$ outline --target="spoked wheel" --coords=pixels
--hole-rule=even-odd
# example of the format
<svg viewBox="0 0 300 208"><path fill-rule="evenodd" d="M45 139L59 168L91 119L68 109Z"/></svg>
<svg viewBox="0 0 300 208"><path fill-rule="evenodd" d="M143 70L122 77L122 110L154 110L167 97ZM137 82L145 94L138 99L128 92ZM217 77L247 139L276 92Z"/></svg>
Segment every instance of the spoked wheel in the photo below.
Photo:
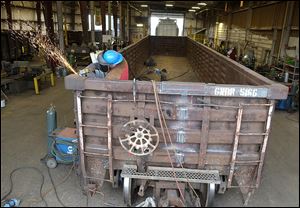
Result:
<svg viewBox="0 0 300 208"><path fill-rule="evenodd" d="M133 186L132 182L133 182L132 178L124 177L123 182L123 190L124 202L127 206L131 206L132 202Z"/></svg>
<svg viewBox="0 0 300 208"><path fill-rule="evenodd" d="M216 185L214 183L210 183L208 184L201 184L201 189L200 187L201 192L200 197L201 203L201 207L211 207L213 205L213 201L215 196L216 189Z"/></svg>

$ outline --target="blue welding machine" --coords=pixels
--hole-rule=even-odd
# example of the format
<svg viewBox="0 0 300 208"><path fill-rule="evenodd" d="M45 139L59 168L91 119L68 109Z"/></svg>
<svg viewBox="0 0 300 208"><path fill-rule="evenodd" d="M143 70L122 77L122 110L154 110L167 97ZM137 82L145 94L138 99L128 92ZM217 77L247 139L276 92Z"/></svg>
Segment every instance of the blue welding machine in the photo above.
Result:
<svg viewBox="0 0 300 208"><path fill-rule="evenodd" d="M47 110L47 122L48 144L48 150L46 163L49 168L55 168L57 165L57 163L70 164L78 162L78 138L76 132L76 128L65 128L61 129L57 128L57 114L54 106L50 105L52 106Z"/></svg>

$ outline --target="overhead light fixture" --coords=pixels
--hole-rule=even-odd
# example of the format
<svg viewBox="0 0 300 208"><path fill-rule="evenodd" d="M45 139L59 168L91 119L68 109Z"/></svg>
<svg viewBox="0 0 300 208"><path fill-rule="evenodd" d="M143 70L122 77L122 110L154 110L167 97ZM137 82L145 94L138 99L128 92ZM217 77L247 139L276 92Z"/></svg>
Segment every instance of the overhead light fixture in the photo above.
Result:
<svg viewBox="0 0 300 208"><path fill-rule="evenodd" d="M143 24L136 24L137 27L143 27Z"/></svg>
<svg viewBox="0 0 300 208"><path fill-rule="evenodd" d="M148 7L148 5L141 5L141 7L145 7L144 8Z"/></svg>
<svg viewBox="0 0 300 208"><path fill-rule="evenodd" d="M187 10L190 12L196 12L196 10L192 9Z"/></svg>
<svg viewBox="0 0 300 208"><path fill-rule="evenodd" d="M241 1L240 2L240 7L243 7L243 3L245 2Z"/></svg>
<svg viewBox="0 0 300 208"><path fill-rule="evenodd" d="M193 6L192 9L200 9L200 7Z"/></svg>
<svg viewBox="0 0 300 208"><path fill-rule="evenodd" d="M173 7L173 4L167 4L164 6L169 7Z"/></svg>
<svg viewBox="0 0 300 208"><path fill-rule="evenodd" d="M198 5L202 6L206 6L207 4L203 2L199 2L201 3L198 3Z"/></svg>

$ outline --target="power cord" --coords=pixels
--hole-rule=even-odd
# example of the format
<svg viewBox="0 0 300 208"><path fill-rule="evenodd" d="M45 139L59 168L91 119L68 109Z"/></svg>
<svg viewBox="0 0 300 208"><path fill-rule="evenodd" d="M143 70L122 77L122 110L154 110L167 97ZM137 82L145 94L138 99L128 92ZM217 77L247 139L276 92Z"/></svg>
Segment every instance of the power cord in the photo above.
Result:
<svg viewBox="0 0 300 208"><path fill-rule="evenodd" d="M167 81L175 79L181 77L190 72L190 70L189 70L185 72L180 75L178 75L178 76L167 79Z"/></svg>
<svg viewBox="0 0 300 208"><path fill-rule="evenodd" d="M47 167L48 174L52 185L57 199L60 204L64 207L66 207L60 199L57 193L56 186L54 184L53 179L50 172L50 169Z"/></svg>
<svg viewBox="0 0 300 208"><path fill-rule="evenodd" d="M10 187L8 193L6 194L1 198L1 202L7 198L7 196L9 196L13 190L13 182L12 178L14 173L20 170L29 169L33 170L39 173L40 174L42 179L39 194L40 192L40 197L44 203L47 208L48 206L48 205L44 198L42 194L42 190L44 185L44 176L42 172L37 168L33 167L20 167L15 169L9 174L10 180Z"/></svg>

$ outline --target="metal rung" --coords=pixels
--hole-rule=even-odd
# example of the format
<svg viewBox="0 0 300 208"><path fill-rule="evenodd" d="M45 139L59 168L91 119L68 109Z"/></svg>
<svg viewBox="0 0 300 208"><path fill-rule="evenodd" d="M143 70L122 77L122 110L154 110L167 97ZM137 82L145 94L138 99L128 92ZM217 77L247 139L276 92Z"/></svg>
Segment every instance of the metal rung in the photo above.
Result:
<svg viewBox="0 0 300 208"><path fill-rule="evenodd" d="M84 98L97 99L109 99L107 97L103 97L93 96L84 96L81 95L77 97Z"/></svg>
<svg viewBox="0 0 300 208"><path fill-rule="evenodd" d="M255 186L227 186L227 188L258 188Z"/></svg>
<svg viewBox="0 0 300 208"><path fill-rule="evenodd" d="M95 177L87 176L82 176L85 178L97 180L109 182L113 183L113 181L106 179L99 178Z"/></svg>
<svg viewBox="0 0 300 208"><path fill-rule="evenodd" d="M84 124L80 124L81 127L88 127L95 128L106 129L109 127L105 126L100 126L92 125Z"/></svg>
<svg viewBox="0 0 300 208"><path fill-rule="evenodd" d="M258 160L256 161L236 161L233 163L259 163L262 161Z"/></svg>
<svg viewBox="0 0 300 208"><path fill-rule="evenodd" d="M140 173L142 172L137 172L137 166L135 165L124 165L124 166L122 170L121 177L135 178L138 179L152 180L177 181L181 182L204 183L211 183L220 184L221 182L219 171L215 170L204 170L192 169L178 168L160 167L148 166L147 171L148 172ZM175 172L175 177L174 175Z"/></svg>
<svg viewBox="0 0 300 208"><path fill-rule="evenodd" d="M273 104L241 104L241 106L270 106Z"/></svg>
<svg viewBox="0 0 300 208"><path fill-rule="evenodd" d="M92 155L99 156L109 157L109 154L93 153L91 152L83 152L84 154L88 154Z"/></svg>
<svg viewBox="0 0 300 208"><path fill-rule="evenodd" d="M268 134L269 133L237 133L238 135L243 136L264 136Z"/></svg>

